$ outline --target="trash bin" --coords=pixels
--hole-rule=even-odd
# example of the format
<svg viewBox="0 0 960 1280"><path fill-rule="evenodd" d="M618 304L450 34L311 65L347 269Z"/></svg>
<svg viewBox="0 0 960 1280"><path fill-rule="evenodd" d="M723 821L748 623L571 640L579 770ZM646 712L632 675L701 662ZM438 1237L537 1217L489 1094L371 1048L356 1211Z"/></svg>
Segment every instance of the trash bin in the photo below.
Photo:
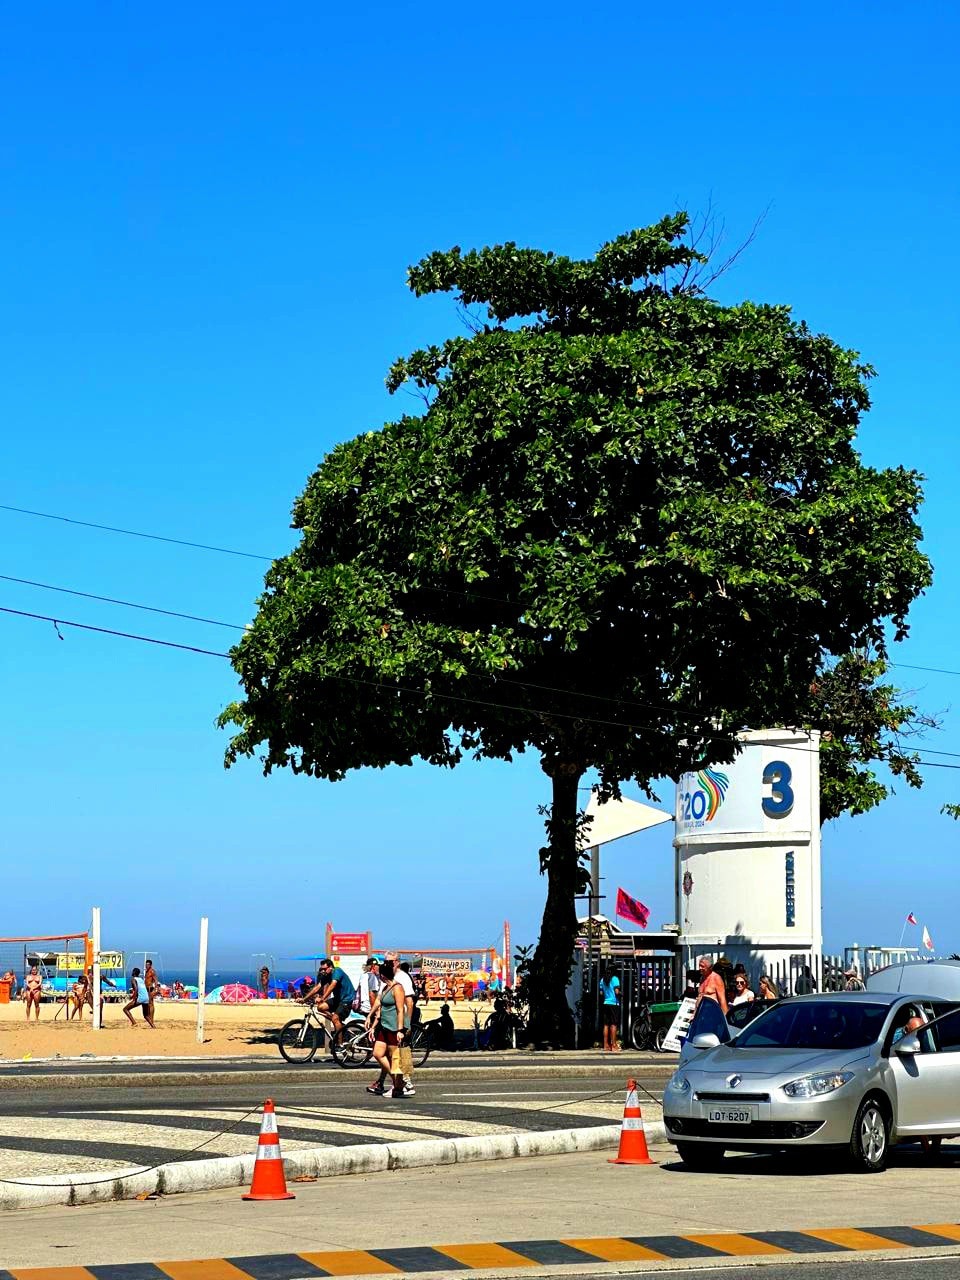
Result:
<svg viewBox="0 0 960 1280"><path fill-rule="evenodd" d="M10 1003L11 993L11 984L9 980L0 980L0 1004L6 1004Z"/></svg>

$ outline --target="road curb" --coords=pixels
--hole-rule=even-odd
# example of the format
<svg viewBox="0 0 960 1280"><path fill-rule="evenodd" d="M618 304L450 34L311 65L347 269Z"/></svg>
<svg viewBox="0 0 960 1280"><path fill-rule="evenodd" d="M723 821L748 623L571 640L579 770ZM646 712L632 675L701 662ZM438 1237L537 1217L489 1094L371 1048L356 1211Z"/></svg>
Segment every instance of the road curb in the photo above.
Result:
<svg viewBox="0 0 960 1280"><path fill-rule="evenodd" d="M347 1073L339 1069L288 1066L265 1070L195 1071L170 1071L130 1070L119 1072L86 1073L76 1072L22 1074L0 1073L0 1091L59 1089L147 1088L181 1088L185 1086L238 1086L318 1083L325 1078L348 1079ZM539 1065L534 1063L495 1067L495 1078L500 1080L606 1078L622 1082L628 1077L661 1076L676 1069L676 1059L665 1057L662 1063L616 1063ZM427 1066L420 1069L426 1078L439 1083L478 1080L482 1067Z"/></svg>
<svg viewBox="0 0 960 1280"><path fill-rule="evenodd" d="M429 1166L598 1151L615 1148L620 1138L620 1124L581 1128L507 1134L309 1149L289 1154L283 1158L287 1178L306 1177L319 1178L381 1172ZM227 1157L169 1163L147 1171L141 1168L119 1169L110 1173L58 1175L0 1183L0 1210L36 1208L52 1205L84 1205L155 1195L165 1195L248 1186L252 1177L255 1155ZM645 1126L648 1142L664 1142L663 1123L653 1122Z"/></svg>

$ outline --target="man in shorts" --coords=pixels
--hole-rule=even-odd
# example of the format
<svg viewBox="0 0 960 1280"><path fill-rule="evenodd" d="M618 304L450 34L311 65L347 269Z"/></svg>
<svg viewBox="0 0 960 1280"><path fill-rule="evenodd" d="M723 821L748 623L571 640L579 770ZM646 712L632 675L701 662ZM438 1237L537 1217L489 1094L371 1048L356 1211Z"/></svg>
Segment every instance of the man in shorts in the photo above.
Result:
<svg viewBox="0 0 960 1280"><path fill-rule="evenodd" d="M355 994L355 988L348 974L326 956L320 963L316 984L304 994L304 1000L317 999L317 1009L328 1014L333 1022L335 1035L341 1031L343 1023L350 1015Z"/></svg>

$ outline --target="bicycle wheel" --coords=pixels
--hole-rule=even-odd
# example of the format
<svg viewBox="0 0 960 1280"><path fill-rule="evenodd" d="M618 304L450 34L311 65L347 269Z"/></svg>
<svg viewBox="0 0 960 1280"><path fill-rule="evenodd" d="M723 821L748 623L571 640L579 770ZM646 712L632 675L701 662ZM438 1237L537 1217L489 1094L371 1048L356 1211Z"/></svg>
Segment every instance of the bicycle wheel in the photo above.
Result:
<svg viewBox="0 0 960 1280"><path fill-rule="evenodd" d="M339 1034L331 1039L331 1048L334 1059L338 1065L347 1068L363 1067L370 1060L373 1051L370 1035L365 1027L351 1030L342 1029Z"/></svg>
<svg viewBox="0 0 960 1280"><path fill-rule="evenodd" d="M639 1017L634 1022L631 1029L631 1037L634 1048L639 1051L644 1051L651 1047L653 1036L652 1029L649 1017Z"/></svg>
<svg viewBox="0 0 960 1280"><path fill-rule="evenodd" d="M291 1064L306 1064L312 1060L317 1050L318 1044L316 1027L306 1018L292 1020L283 1026L279 1034L278 1045L282 1057Z"/></svg>
<svg viewBox="0 0 960 1280"><path fill-rule="evenodd" d="M411 1040L410 1046L414 1067L419 1068L425 1064L434 1047L433 1036L431 1032L418 1027Z"/></svg>
<svg viewBox="0 0 960 1280"><path fill-rule="evenodd" d="M664 1042L667 1037L669 1029L666 1027L662 1027L655 1032L653 1047L656 1052L665 1052L664 1047Z"/></svg>

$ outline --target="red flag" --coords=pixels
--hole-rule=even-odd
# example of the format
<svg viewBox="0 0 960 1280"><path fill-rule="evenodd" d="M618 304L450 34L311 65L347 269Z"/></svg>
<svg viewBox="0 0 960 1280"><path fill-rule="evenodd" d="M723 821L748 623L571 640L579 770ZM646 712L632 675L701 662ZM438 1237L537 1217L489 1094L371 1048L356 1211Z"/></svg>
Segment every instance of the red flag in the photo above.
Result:
<svg viewBox="0 0 960 1280"><path fill-rule="evenodd" d="M646 928L649 920L650 909L645 905L625 892L622 888L618 888L616 903L616 915L639 924L641 928Z"/></svg>
<svg viewBox="0 0 960 1280"><path fill-rule="evenodd" d="M918 924L918 920L913 912L910 912L906 918L906 923L915 926Z"/></svg>

